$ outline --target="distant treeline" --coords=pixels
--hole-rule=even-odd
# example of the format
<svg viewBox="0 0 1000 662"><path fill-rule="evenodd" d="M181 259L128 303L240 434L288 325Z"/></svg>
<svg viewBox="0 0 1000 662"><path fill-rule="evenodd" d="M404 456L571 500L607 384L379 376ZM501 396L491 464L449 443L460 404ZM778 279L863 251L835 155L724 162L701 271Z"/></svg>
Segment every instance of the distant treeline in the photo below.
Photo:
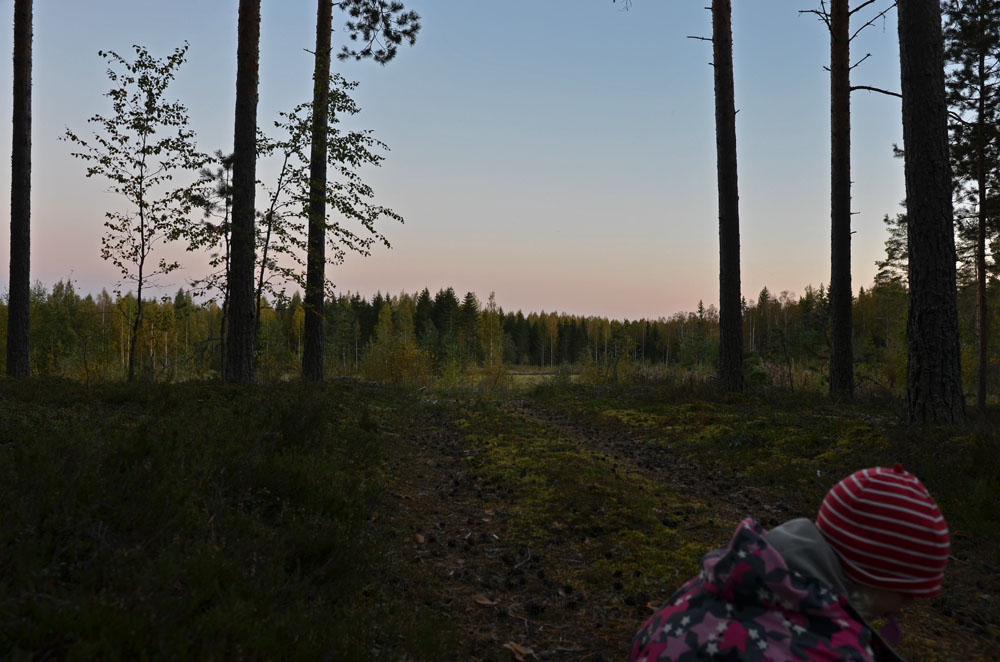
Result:
<svg viewBox="0 0 1000 662"><path fill-rule="evenodd" d="M459 298L451 287L437 291L365 297L347 292L329 300L325 309L327 369L330 375L360 375L389 381L422 379L451 370L475 370L485 366L552 368L564 366L610 372L624 364L667 365L709 374L715 369L718 353L718 312L714 305L657 319L619 320L554 312L508 312L470 292ZM33 374L61 376L85 380L122 378L126 375L130 317L136 303L132 295L80 295L71 282L60 281L50 290L36 283L31 296L31 367ZM765 287L755 299L744 301L743 323L749 380L799 388L822 384L829 353L827 291L809 286L800 297L786 291L776 296ZM199 303L183 288L175 296L148 301L139 339L141 373L146 379L169 380L215 377L219 374L221 309L214 300ZM860 383L894 390L905 384L907 291L900 279L883 279L854 299L854 343ZM270 380L298 376L301 359L305 310L299 293L263 305L257 346L259 379ZM968 287L960 300L963 311L963 348L970 363L974 358L974 299ZM0 301L0 327L6 328L7 307Z"/></svg>

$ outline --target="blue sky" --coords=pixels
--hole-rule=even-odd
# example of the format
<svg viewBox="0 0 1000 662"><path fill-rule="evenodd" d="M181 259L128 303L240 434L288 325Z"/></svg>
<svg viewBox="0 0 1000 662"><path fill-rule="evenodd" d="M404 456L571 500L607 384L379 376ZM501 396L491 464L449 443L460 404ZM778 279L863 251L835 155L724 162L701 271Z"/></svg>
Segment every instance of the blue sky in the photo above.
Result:
<svg viewBox="0 0 1000 662"><path fill-rule="evenodd" d="M403 49L391 64L335 63L335 70L360 83L355 95L363 111L350 125L371 130L391 148L382 168L365 173L379 200L405 216L406 224L382 227L394 246L365 259L352 255L328 272L338 289L370 294L451 286L487 297L492 290L503 308L636 318L665 316L718 300L718 251L714 124L710 43L685 38L711 35L705 0L635 0L627 13L609 0L410 0L406 4L421 14L423 26L416 47ZM187 39L190 55L171 91L188 106L202 150L231 149L235 70L236 0L47 0L35 2L33 165L33 277L48 285L68 276L86 293L116 284L117 272L98 257L103 212L123 207L98 180L89 180L60 137L66 127L85 132L89 115L107 111L105 66L98 49L127 53L135 42L162 56ZM807 0L740 0L733 9L743 291L750 300L762 289L796 292L829 281L829 159L828 34L818 19L798 12L818 5ZM902 163L892 157L891 144L902 142L899 102L883 95L853 93L853 286L870 286L885 238L882 215L896 212L904 194ZM310 98L315 3L263 0L259 121L267 127L277 112ZM853 83L899 89L895 12L861 34L852 45L855 60L873 54L853 72ZM159 282L169 294L203 272L204 259L182 254L185 269ZM10 127L10 60L0 73L0 125ZM0 131L0 183L9 186L10 128ZM8 244L0 242L0 291L7 285ZM12 43L10 19L0 22L4 43ZM342 17L336 16L335 49L343 40ZM7 228L9 204L3 204L0 221ZM10 18L12 0L0 3Z"/></svg>

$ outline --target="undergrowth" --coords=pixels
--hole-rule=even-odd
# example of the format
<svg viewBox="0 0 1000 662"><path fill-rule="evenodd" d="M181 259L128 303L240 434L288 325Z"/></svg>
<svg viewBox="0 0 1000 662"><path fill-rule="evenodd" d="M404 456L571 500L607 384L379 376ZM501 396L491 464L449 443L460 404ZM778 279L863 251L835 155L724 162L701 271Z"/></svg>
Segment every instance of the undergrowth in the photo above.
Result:
<svg viewBox="0 0 1000 662"><path fill-rule="evenodd" d="M900 462L925 482L949 521L958 555L949 571L967 589L964 594L948 586L906 645L914 659L945 660L974 602L982 613L980 644L999 620L986 587L991 581L977 563L1000 565L1000 446L990 432L1000 420L980 428L907 430L900 422L898 402L871 399L842 404L820 394L761 388L740 396L719 394L710 382L663 380L592 383L565 377L546 379L523 397L532 407L511 405L508 388L470 384L418 391L341 381L320 386L292 382L242 389L215 383L97 385L45 380L0 381L0 658L21 659L455 659L458 635L444 615L406 593L407 559L377 515L387 513L388 460L407 462L399 435L428 440L426 414L433 409L459 437L461 457L481 494L471 508L503 515L500 537L520 551L508 561L515 567L539 558L570 624L584 612L605 631L609 650L621 650L654 608L695 572L702 554L725 543L740 517L753 516L768 528L791 516L812 516L829 487L858 468ZM534 416L531 407L557 414L552 421ZM444 593L449 589L439 576L426 581ZM419 448L432 463L438 447ZM706 479L681 485L679 475ZM756 510L736 514L734 502Z"/></svg>
<svg viewBox="0 0 1000 662"><path fill-rule="evenodd" d="M215 384L109 385L90 388L68 382L30 380L0 384L0 499L4 509L0 543L0 658L147 659L346 659L397 658L400 646L434 655L447 645L443 628L432 627L411 609L403 609L373 578L392 574L383 561L383 544L367 521L382 495L383 442L367 407L375 395L342 385L313 386L294 383L243 390Z"/></svg>

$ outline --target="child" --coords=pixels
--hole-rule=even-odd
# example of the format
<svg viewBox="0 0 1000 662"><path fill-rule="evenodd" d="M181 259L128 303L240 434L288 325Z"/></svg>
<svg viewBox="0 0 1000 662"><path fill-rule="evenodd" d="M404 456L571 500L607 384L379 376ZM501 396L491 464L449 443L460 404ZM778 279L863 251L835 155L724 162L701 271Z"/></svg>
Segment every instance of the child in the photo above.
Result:
<svg viewBox="0 0 1000 662"><path fill-rule="evenodd" d="M936 595L940 590L950 546L948 528L939 508L920 481L897 464L891 469L878 467L857 471L834 486L823 500L816 523L804 518L792 520L766 532L750 518L741 522L728 546L705 555L700 574L685 584L646 623L634 639L630 660L637 662L682 662L688 660L776 661L807 660L889 661L901 660L887 642L899 639L893 615L914 598ZM879 637L869 624L869 619L887 617L888 624Z"/></svg>

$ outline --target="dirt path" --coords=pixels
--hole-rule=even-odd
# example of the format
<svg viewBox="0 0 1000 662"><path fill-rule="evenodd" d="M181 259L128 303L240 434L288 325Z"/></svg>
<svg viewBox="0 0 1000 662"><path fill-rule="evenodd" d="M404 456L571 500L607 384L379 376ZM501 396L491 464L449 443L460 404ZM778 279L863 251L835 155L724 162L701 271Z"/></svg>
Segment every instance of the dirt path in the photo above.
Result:
<svg viewBox="0 0 1000 662"><path fill-rule="evenodd" d="M571 532L555 521L544 531L521 531L525 517L513 505L529 487L516 481L488 480L482 470L492 449L475 426L464 426L459 413L447 407L426 406L395 422L385 433L398 443L389 468L391 488L379 517L399 556L397 566L408 568L398 585L418 606L438 612L455 631L460 660L626 660L630 639L646 617L673 590L660 583L648 592L629 592L629 575L640 561L625 562L605 579L583 582L571 580L596 562L611 565L613 550L599 553L601 526ZM662 522L684 540L697 541L703 546L723 543L737 521L751 515L767 528L801 514L764 487L742 484L736 477L704 466L668 446L650 442L625 426L553 410L525 398L502 403L503 415L512 427L527 427L530 435L554 440L607 463L607 469L625 482L643 479L666 484L683 499L711 505L697 516L667 514ZM962 648L961 659L993 659L976 652L989 646L989 632L972 620L965 607L957 614L953 602L937 601L907 614L907 629L926 640ZM952 579L962 591L981 592L988 589L974 574L962 571L973 563L958 559ZM944 658L918 653L909 655L914 661Z"/></svg>
<svg viewBox="0 0 1000 662"><path fill-rule="evenodd" d="M498 533L505 529L504 515L483 506L496 490L479 482L468 466L479 450L470 446L440 413L427 412L417 427L394 433L401 443L392 467L393 492L388 499L386 516L405 561L414 568L405 588L424 600L426 606L446 612L470 660L505 660L518 659L603 661L623 658L628 642L621 642L617 649L610 649L606 640L595 634L601 627L579 622L573 615L581 599L549 577L550 564L541 551L511 541Z"/></svg>
<svg viewBox="0 0 1000 662"><path fill-rule="evenodd" d="M605 588L584 590L556 579L564 565L582 567L588 562L584 555L569 549L559 531L544 539L514 541L502 533L511 529L510 514L502 508L489 508L489 504L505 500L504 487L482 480L474 468L484 449L468 441L443 411L427 409L418 424L391 432L401 443L391 471L392 490L385 515L405 562L413 568L405 587L430 607L448 614L472 660L618 660L626 658L631 636L665 595L622 595L622 582L611 580ZM594 428L569 417L546 411L520 399L503 403L506 414L542 428L544 437L568 438L580 447L607 456L615 471L662 481L667 474L680 491L694 490L704 498L724 497L707 531L704 522L669 522L681 531L697 529L697 537L717 537L739 519L740 503L752 498L744 490L727 492L718 480L701 480L701 468L660 448L651 447L621 428L616 431Z"/></svg>
<svg viewBox="0 0 1000 662"><path fill-rule="evenodd" d="M736 478L707 468L664 445L652 443L638 436L625 426L589 422L579 417L551 410L529 400L520 399L508 403L509 410L580 441L584 445L613 457L627 467L625 471L643 474L655 480L667 480L678 492L690 494L692 498L712 502L719 519L736 523L751 515L759 519L765 527L773 526L795 515L780 503L765 503L757 489L740 484Z"/></svg>

